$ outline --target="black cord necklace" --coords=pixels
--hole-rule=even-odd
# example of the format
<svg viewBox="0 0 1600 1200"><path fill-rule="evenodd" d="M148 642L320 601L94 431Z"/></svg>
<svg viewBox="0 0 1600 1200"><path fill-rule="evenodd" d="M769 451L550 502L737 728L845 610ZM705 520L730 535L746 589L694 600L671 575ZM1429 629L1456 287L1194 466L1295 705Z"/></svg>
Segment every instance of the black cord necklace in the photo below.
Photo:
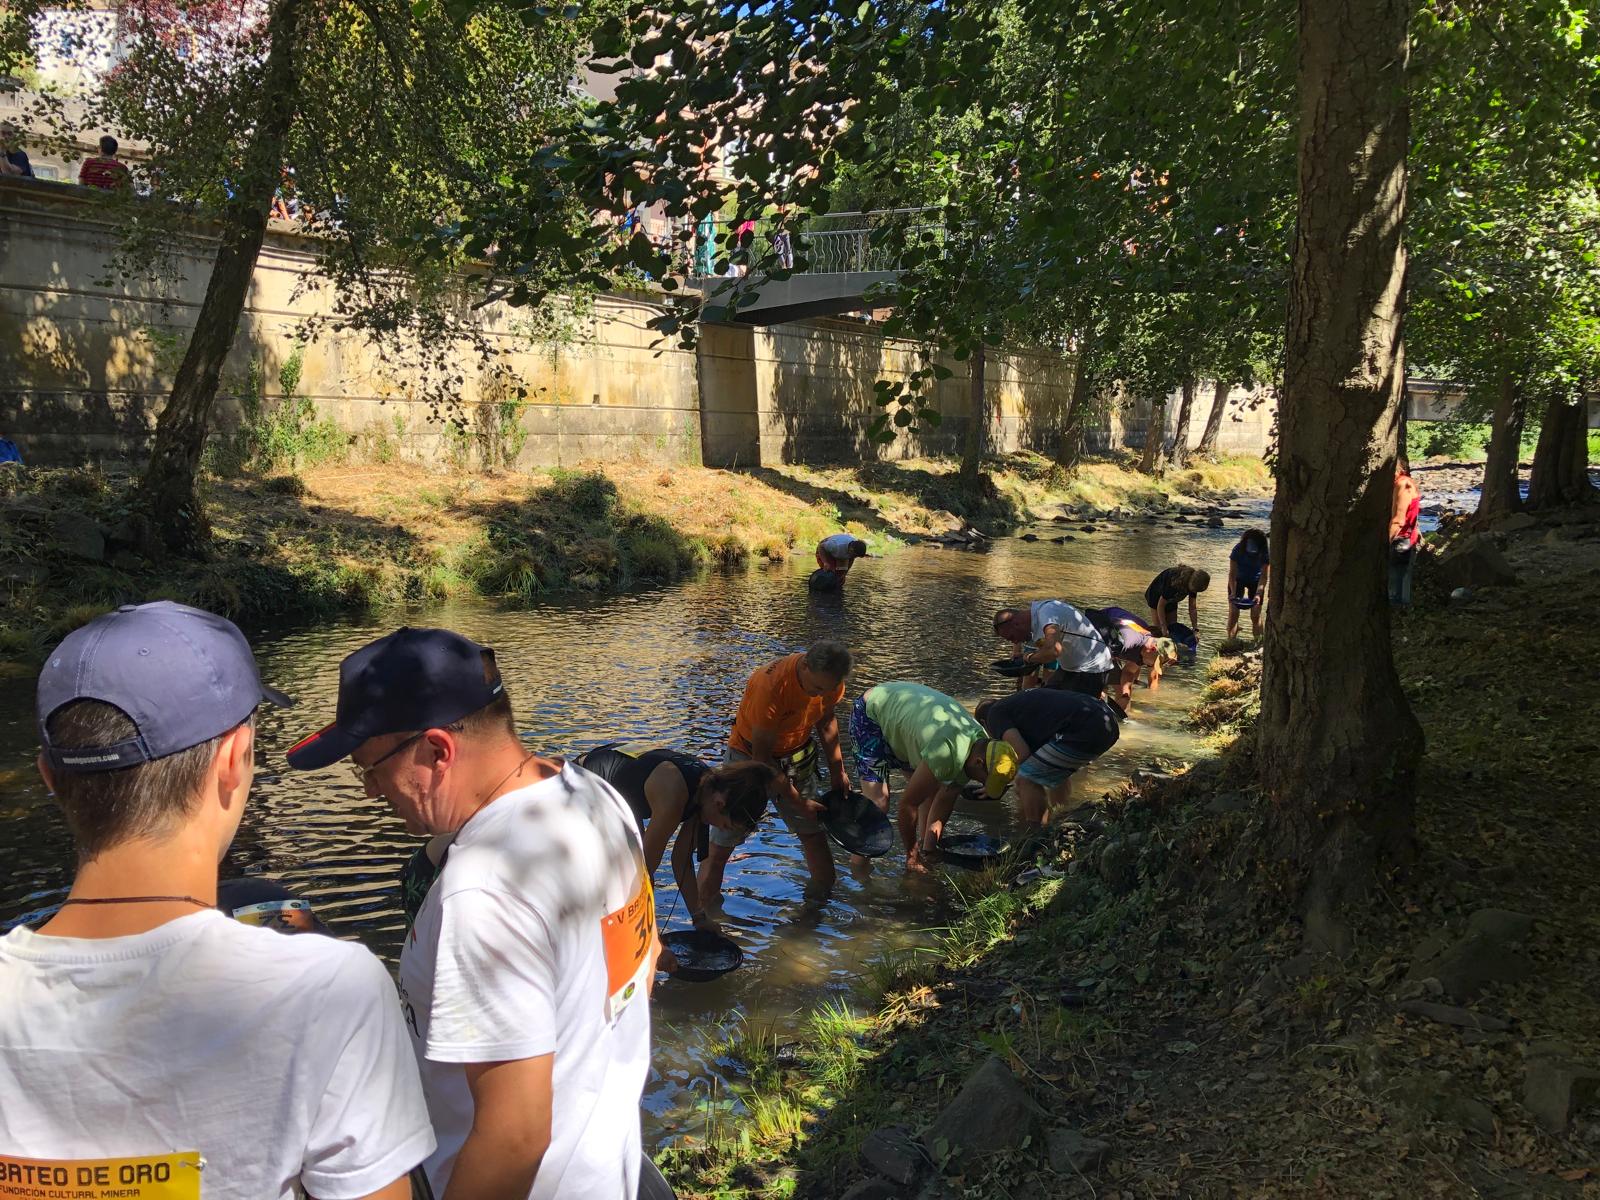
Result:
<svg viewBox="0 0 1600 1200"><path fill-rule="evenodd" d="M165 896L145 896L94 898L70 898L63 901L61 907L72 905L100 905L126 903L145 903L182 902L192 904L202 908L215 907L212 903L188 895L169 895Z"/></svg>

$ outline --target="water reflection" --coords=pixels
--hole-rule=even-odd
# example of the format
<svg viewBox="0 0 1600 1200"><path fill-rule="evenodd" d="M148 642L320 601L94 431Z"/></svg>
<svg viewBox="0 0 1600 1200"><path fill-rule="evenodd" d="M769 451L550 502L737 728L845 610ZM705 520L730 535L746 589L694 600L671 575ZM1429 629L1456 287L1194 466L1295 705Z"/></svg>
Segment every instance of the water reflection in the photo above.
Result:
<svg viewBox="0 0 1600 1200"><path fill-rule="evenodd" d="M1263 507L1217 531L1164 519L1082 534L1063 546L1050 543L1058 526L1039 527L1040 541L1004 540L984 554L919 547L857 566L845 595L812 596L803 585L810 558L645 593L508 611L483 603L453 604L410 614L411 622L447 625L494 648L529 745L564 756L608 740L653 741L717 758L749 672L824 635L844 640L858 656L847 700L878 681L914 678L972 704L1011 687L981 670L1002 649L990 633L990 615L1003 604L1052 597L1143 612L1142 590L1157 571L1182 559L1209 570L1216 581L1201 607L1201 636L1214 644L1224 627L1227 554L1245 526L1265 523ZM925 944L942 917L939 885L908 885L895 865L856 875L841 863L836 894L824 907L804 902L806 876L797 845L771 817L726 872L727 929L746 949L746 967L712 984L666 984L657 990L657 1053L646 1102L648 1138L663 1139L699 1120L698 1108L733 1068L706 1053L708 1041L740 1019L782 1041L829 995L850 995L867 962L901 946ZM416 845L381 803L367 799L345 772L289 773L281 754L303 732L331 718L340 658L397 623L390 618L285 633L250 628L266 678L301 701L296 710L262 712L260 774L228 866L231 871L270 874L313 901L327 924L394 960L403 930L395 876ZM65 891L70 865L69 839L32 771L31 686L18 686L0 704L0 835L12 868L0 882L0 926L42 918ZM1203 670L1193 665L1169 672L1159 692L1135 691L1135 714L1116 747L1076 785L1089 796L1159 755L1192 753L1193 737L1180 724ZM1010 823L1011 799L997 803L964 802L957 823L972 831L1005 832ZM673 927L688 927L665 861L658 875L661 908Z"/></svg>

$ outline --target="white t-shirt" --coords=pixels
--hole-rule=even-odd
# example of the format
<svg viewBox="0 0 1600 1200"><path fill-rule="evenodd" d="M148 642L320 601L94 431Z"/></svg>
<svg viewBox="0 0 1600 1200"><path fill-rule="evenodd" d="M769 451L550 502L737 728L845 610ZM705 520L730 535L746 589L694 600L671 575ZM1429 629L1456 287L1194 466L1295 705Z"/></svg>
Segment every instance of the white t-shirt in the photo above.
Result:
<svg viewBox="0 0 1600 1200"><path fill-rule="evenodd" d="M568 763L557 775L495 799L461 829L401 952L400 985L439 1147L426 1166L434 1194L442 1195L473 1120L474 1107L463 1064L524 1059L554 1054L552 1136L531 1193L533 1200L634 1200L641 1157L639 1105L649 1061L648 989L657 950L653 904L634 817L621 796L601 778Z"/></svg>
<svg viewBox="0 0 1600 1200"><path fill-rule="evenodd" d="M1042 636L1046 627L1057 624L1063 631L1063 648L1058 663L1060 669L1067 672L1107 672L1113 667L1113 657L1105 641L1083 613L1074 606L1058 600L1031 602L1031 634L1036 643Z"/></svg>
<svg viewBox="0 0 1600 1200"><path fill-rule="evenodd" d="M846 531L823 538L818 546L823 553L835 559L846 560L851 559L851 547L853 542L859 540Z"/></svg>
<svg viewBox="0 0 1600 1200"><path fill-rule="evenodd" d="M17 928L0 940L0 1173L15 1185L38 1160L55 1160L39 1197L74 1195L100 1171L99 1183L116 1195L139 1195L116 1187L141 1177L132 1159L163 1158L144 1165L146 1183L166 1171L181 1188L203 1158L202 1186L175 1194L215 1200L289 1200L299 1186L321 1200L353 1200L388 1185L422 1161L435 1146L394 987L382 963L360 946L313 934L289 935L236 922L214 910L177 918L143 934L105 939L61 938Z"/></svg>

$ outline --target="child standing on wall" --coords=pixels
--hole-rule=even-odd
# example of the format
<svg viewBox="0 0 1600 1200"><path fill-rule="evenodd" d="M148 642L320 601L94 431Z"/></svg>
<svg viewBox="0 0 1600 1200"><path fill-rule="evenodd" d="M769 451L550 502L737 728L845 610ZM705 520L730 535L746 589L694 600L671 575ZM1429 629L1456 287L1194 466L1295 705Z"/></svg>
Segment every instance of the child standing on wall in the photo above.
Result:
<svg viewBox="0 0 1600 1200"><path fill-rule="evenodd" d="M1253 639L1260 639L1266 591L1270 569L1267 534L1259 529L1248 529L1231 551L1228 586L1229 607L1226 638L1236 638L1241 610L1250 609Z"/></svg>

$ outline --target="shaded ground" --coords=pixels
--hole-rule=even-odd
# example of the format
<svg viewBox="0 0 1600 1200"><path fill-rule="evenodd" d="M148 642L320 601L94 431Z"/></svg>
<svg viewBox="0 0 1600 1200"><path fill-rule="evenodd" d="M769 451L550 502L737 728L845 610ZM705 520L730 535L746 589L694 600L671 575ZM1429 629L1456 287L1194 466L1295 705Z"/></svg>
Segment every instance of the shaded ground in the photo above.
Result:
<svg viewBox="0 0 1600 1200"><path fill-rule="evenodd" d="M1593 809L1600 734L1600 636L1586 618L1600 600L1600 512L1540 521L1500 540L1521 581L1449 606L1425 575L1418 606L1395 624L1397 666L1429 738L1417 809L1422 859L1375 900L1340 957L1308 954L1297 922L1258 907L1242 883L1257 805L1246 780L1257 662L1233 659L1202 708L1207 727L1245 731L1230 751L1181 777L1112 795L1061 828L1049 863L1062 877L1010 888L1002 875L975 883L966 913L938 960L883 963L884 1008L859 1018L852 1038L827 1028L813 1045L774 1056L753 1030L746 1050L763 1119L677 1150L669 1160L681 1195L867 1197L1499 1197L1600 1195L1600 1106L1582 1104L1589 1082L1568 1063L1600 1065L1600 819ZM858 1154L869 1133L892 1124L922 1132L990 1056L999 1057L1033 1108L1010 1119L1011 1149L965 1155L944 1136L924 1144L911 1185L890 1184ZM1576 1101L1567 1126L1543 1128L1531 1107L1558 1094ZM772 1120L782 1100L822 1106L816 1120ZM1496 934L1485 943L1459 941L1470 918ZM1004 1110L1007 1098L993 1091L977 1112ZM1482 976L1460 996L1463 963Z"/></svg>

